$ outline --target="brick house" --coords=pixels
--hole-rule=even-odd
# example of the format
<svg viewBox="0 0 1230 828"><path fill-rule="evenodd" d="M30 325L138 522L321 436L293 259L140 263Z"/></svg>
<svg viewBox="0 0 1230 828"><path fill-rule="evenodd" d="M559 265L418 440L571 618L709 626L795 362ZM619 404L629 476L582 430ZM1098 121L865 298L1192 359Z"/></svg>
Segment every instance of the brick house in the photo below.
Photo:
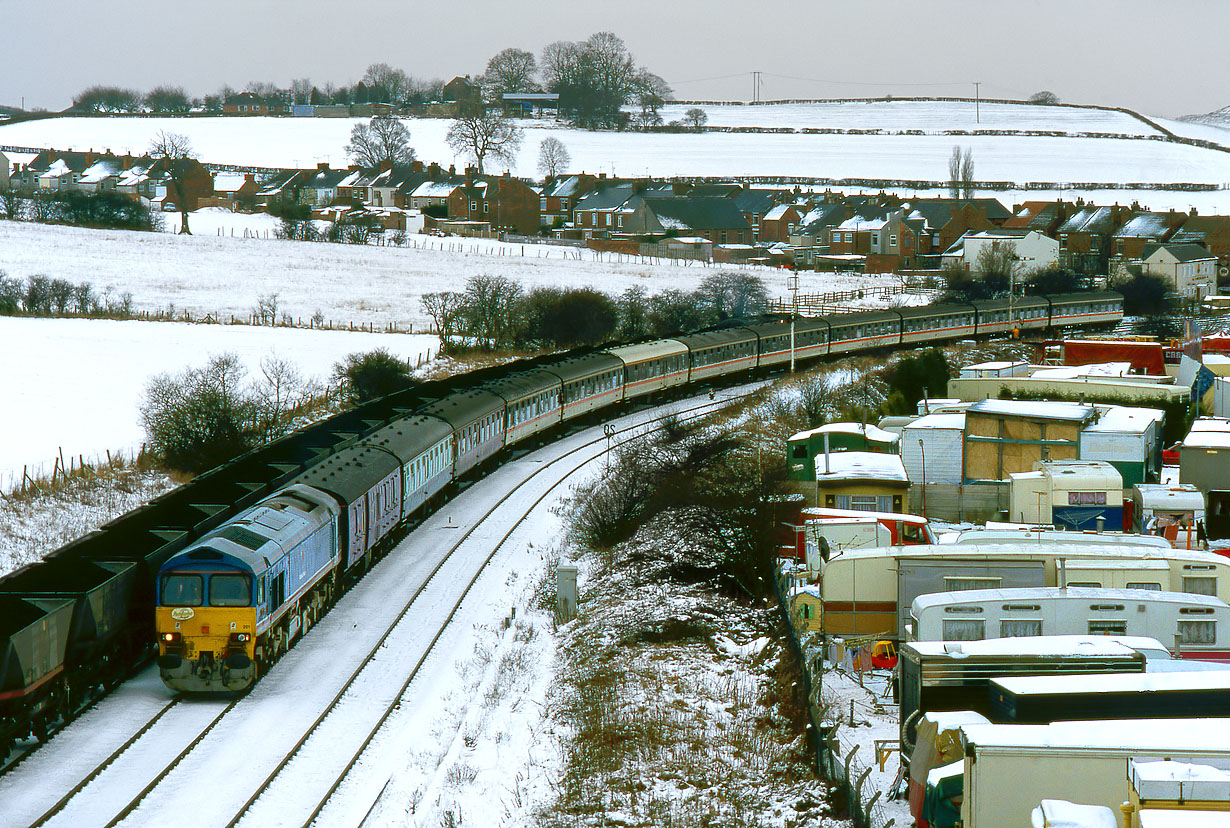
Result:
<svg viewBox="0 0 1230 828"><path fill-rule="evenodd" d="M507 173L501 176L476 175L471 168L461 186L454 188L448 198L448 217L453 220L479 221L489 223L492 229L498 231L510 231L527 235L537 233L540 227L539 198L537 192L523 182Z"/></svg>
<svg viewBox="0 0 1230 828"><path fill-rule="evenodd" d="M759 242L787 242L790 236L799 228L803 214L799 205L793 204L776 205L760 219L759 230Z"/></svg>
<svg viewBox="0 0 1230 828"><path fill-rule="evenodd" d="M213 177L203 165L195 159L157 159L148 170L149 182L156 190L155 201L160 203L164 207L171 203L178 209L197 210L201 198L209 198L213 196ZM182 183L184 204L179 204L180 195L172 180L173 175L180 176Z"/></svg>
<svg viewBox="0 0 1230 828"><path fill-rule="evenodd" d="M1125 221L1112 235L1112 243L1108 266L1109 275L1116 276L1125 273L1128 266L1141 263L1145 245L1167 242L1188 218L1186 213L1177 213L1172 210L1167 213L1155 212L1144 212L1134 209L1132 217Z"/></svg>
<svg viewBox="0 0 1230 828"><path fill-rule="evenodd" d="M1059 265L1082 275L1105 273L1111 250L1112 235L1130 216L1131 210L1125 206L1097 207L1090 204L1079 209L1057 228L1056 233L1059 243Z"/></svg>
<svg viewBox="0 0 1230 828"><path fill-rule="evenodd" d="M574 210L581 199L596 189L599 181L598 177L583 173L558 176L546 181L540 194L540 213L543 224L552 225L556 223L569 224L574 221Z"/></svg>
<svg viewBox="0 0 1230 828"><path fill-rule="evenodd" d="M482 104L482 91L480 85L471 79L468 75L456 77L443 86L443 101L464 105Z"/></svg>
<svg viewBox="0 0 1230 828"><path fill-rule="evenodd" d="M1176 243L1184 243L1199 244L1217 257L1219 268L1230 268L1230 216L1200 216L1193 210L1183 224L1173 235L1170 241Z"/></svg>
<svg viewBox="0 0 1230 828"><path fill-rule="evenodd" d="M1046 235L1055 236L1059 227L1076 209L1074 205L1060 201L1026 201L1017 207L1016 212L1002 223L1001 228L1008 230L1033 230Z"/></svg>
<svg viewBox="0 0 1230 828"><path fill-rule="evenodd" d="M996 199L982 198L967 200L941 199L921 199L911 200L903 205L907 219L923 219L923 230L917 241L917 256L938 257L964 235L971 232L996 230L1010 217L1011 213Z"/></svg>
<svg viewBox="0 0 1230 828"><path fill-rule="evenodd" d="M218 207L234 210L242 203L247 202L253 205L260 188L253 173L236 174L232 173L215 173L213 179L213 197L200 199L200 207Z"/></svg>
<svg viewBox="0 0 1230 828"><path fill-rule="evenodd" d="M715 244L751 244L752 228L733 199L721 197L652 197L642 196L614 214L616 224L612 232L619 235L636 236L657 236L669 234L683 236L701 237Z"/></svg>

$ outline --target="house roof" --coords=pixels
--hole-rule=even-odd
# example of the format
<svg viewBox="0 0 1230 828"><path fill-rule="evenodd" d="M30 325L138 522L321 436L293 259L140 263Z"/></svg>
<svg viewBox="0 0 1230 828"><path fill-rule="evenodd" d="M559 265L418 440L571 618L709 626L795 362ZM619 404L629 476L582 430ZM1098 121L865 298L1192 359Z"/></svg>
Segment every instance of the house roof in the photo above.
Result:
<svg viewBox="0 0 1230 828"><path fill-rule="evenodd" d="M1225 230L1230 227L1230 216L1190 216L1172 237L1171 242L1205 242L1209 235L1221 230Z"/></svg>
<svg viewBox="0 0 1230 828"><path fill-rule="evenodd" d="M1145 212L1136 215L1129 220L1113 234L1114 238L1127 238L1131 237L1160 239L1165 236L1170 229L1168 221L1169 216L1165 213Z"/></svg>
<svg viewBox="0 0 1230 828"><path fill-rule="evenodd" d="M986 414L994 416L1013 416L1034 419L1051 419L1077 421L1083 423L1093 418L1095 411L1092 405L1081 403L1041 401L986 399L977 402L967 408L967 414Z"/></svg>
<svg viewBox="0 0 1230 828"><path fill-rule="evenodd" d="M1159 244L1145 244L1142 250L1142 259L1146 260L1152 258L1158 253L1164 250L1176 259L1180 263L1197 261L1216 260L1217 256L1198 244L1171 243Z"/></svg>
<svg viewBox="0 0 1230 828"><path fill-rule="evenodd" d="M869 480L908 483L909 479L900 456L895 454L854 451L819 453L814 460L816 476L820 483L846 480Z"/></svg>
<svg viewBox="0 0 1230 828"><path fill-rule="evenodd" d="M412 198L448 198L451 194L460 184L448 181L424 181L412 190L410 194Z"/></svg>
<svg viewBox="0 0 1230 828"><path fill-rule="evenodd" d="M985 211L988 220L995 222L1003 222L1010 218L1012 214L1002 203L992 198L965 199L913 199L902 205L907 211L907 215L914 219L913 213L925 219L929 228L934 229L942 228L952 219L954 211L968 204Z"/></svg>
<svg viewBox="0 0 1230 828"><path fill-rule="evenodd" d="M799 213L798 209L795 205L789 204L782 204L774 207L764 214L763 219L773 221L784 219L787 212L793 210L797 217Z"/></svg>
<svg viewBox="0 0 1230 828"><path fill-rule="evenodd" d="M604 186L584 196L575 206L578 211L611 209L621 206L636 194L634 185L624 183Z"/></svg>
<svg viewBox="0 0 1230 828"><path fill-rule="evenodd" d="M571 198L577 196L580 192L593 186L594 179L590 176L574 175L555 177L543 190L541 194L545 197Z"/></svg>
<svg viewBox="0 0 1230 828"><path fill-rule="evenodd" d="M645 198L645 203L665 229L690 230L719 229L748 230L750 226L743 214L731 199L719 197L704 197L698 198L682 197L678 198Z"/></svg>
<svg viewBox="0 0 1230 828"><path fill-rule="evenodd" d="M787 195L786 191L768 189L746 188L734 193L732 198L740 210L745 213L756 213L762 216L774 208L777 203Z"/></svg>

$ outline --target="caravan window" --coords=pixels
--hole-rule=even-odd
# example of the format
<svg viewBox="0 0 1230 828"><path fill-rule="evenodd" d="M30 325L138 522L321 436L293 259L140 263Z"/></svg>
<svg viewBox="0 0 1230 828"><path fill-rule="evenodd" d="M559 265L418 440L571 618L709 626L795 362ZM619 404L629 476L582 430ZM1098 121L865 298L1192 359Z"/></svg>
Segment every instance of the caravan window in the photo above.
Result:
<svg viewBox="0 0 1230 828"><path fill-rule="evenodd" d="M944 591L956 591L999 588L1002 578L985 576L944 576Z"/></svg>
<svg viewBox="0 0 1230 828"><path fill-rule="evenodd" d="M984 632L985 622L981 619L943 619L943 641L968 641L981 640L985 637Z"/></svg>
<svg viewBox="0 0 1230 828"><path fill-rule="evenodd" d="M1209 645L1216 644L1216 622L1212 620L1179 620L1178 625L1179 641L1180 645L1195 644L1205 644Z"/></svg>
<svg viewBox="0 0 1230 828"><path fill-rule="evenodd" d="M1003 619L1001 623L1000 637L1026 637L1042 635L1042 621L1038 619Z"/></svg>
<svg viewBox="0 0 1230 828"><path fill-rule="evenodd" d="M1160 583L1150 582L1127 582L1127 589L1138 589L1154 591L1161 591L1161 587Z"/></svg>
<svg viewBox="0 0 1230 828"><path fill-rule="evenodd" d="M1209 596L1217 596L1216 577L1183 577L1183 592Z"/></svg>
<svg viewBox="0 0 1230 828"><path fill-rule="evenodd" d="M1088 623L1088 633L1091 635L1126 635L1127 629L1126 621L1122 620L1090 620Z"/></svg>

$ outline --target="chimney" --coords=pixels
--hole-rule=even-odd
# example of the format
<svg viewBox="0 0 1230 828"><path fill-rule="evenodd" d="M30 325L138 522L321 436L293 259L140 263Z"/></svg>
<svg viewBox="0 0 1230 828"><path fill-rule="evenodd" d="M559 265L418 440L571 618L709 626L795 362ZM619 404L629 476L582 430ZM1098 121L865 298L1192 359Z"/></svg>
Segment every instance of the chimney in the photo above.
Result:
<svg viewBox="0 0 1230 828"><path fill-rule="evenodd" d="M328 162L318 162L317 167L317 171L326 171L330 168Z"/></svg>
<svg viewBox="0 0 1230 828"><path fill-rule="evenodd" d="M250 183L255 183L254 177L255 173L245 173L245 184Z"/></svg>
<svg viewBox="0 0 1230 828"><path fill-rule="evenodd" d="M392 159L387 158L380 161L379 168L380 172L386 172L391 170L393 166L393 162Z"/></svg>
<svg viewBox="0 0 1230 828"><path fill-rule="evenodd" d="M601 171L598 175L599 180L600 179L605 179L606 177L606 173Z"/></svg>
<svg viewBox="0 0 1230 828"><path fill-rule="evenodd" d="M431 178L435 179L439 177L441 173L441 169L438 163L432 162L428 168L428 173Z"/></svg>
<svg viewBox="0 0 1230 828"><path fill-rule="evenodd" d="M456 171L455 164L450 164L449 169L449 174L450 176L454 176L456 175Z"/></svg>
<svg viewBox="0 0 1230 828"><path fill-rule="evenodd" d="M422 173L424 167L423 162L419 160L412 161L411 167L412 171L416 173Z"/></svg>

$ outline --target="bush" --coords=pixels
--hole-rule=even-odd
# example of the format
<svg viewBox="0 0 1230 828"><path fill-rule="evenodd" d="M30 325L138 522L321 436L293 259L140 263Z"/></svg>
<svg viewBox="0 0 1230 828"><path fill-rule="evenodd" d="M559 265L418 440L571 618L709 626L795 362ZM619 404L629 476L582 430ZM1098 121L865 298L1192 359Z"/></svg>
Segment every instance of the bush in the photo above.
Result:
<svg viewBox="0 0 1230 828"><path fill-rule="evenodd" d="M334 366L333 379L343 397L353 406L413 387L417 383L410 375L410 370L406 363L382 347L371 352L350 354L343 361Z"/></svg>
<svg viewBox="0 0 1230 828"><path fill-rule="evenodd" d="M1034 273L1025 280L1024 293L1028 295L1052 295L1077 292L1087 290L1091 287L1089 279L1079 276L1069 270L1056 267Z"/></svg>
<svg viewBox="0 0 1230 828"><path fill-rule="evenodd" d="M150 380L139 412L152 450L169 467L191 473L201 473L254 447L259 441L256 424L256 405L243 389L244 369L235 354L216 356L203 368L188 369L179 376L160 374Z"/></svg>
<svg viewBox="0 0 1230 828"><path fill-rule="evenodd" d="M942 396L947 390L947 383L951 376L950 367L944 354L937 349L932 348L915 357L904 357L886 371L890 394L884 405L884 414L909 414L917 410L917 403L922 399L925 388L930 396Z"/></svg>
<svg viewBox="0 0 1230 828"><path fill-rule="evenodd" d="M1164 278L1152 274L1138 273L1114 281L1110 287L1124 295L1124 314L1134 316L1149 316L1165 314L1169 310L1167 298L1171 288Z"/></svg>

